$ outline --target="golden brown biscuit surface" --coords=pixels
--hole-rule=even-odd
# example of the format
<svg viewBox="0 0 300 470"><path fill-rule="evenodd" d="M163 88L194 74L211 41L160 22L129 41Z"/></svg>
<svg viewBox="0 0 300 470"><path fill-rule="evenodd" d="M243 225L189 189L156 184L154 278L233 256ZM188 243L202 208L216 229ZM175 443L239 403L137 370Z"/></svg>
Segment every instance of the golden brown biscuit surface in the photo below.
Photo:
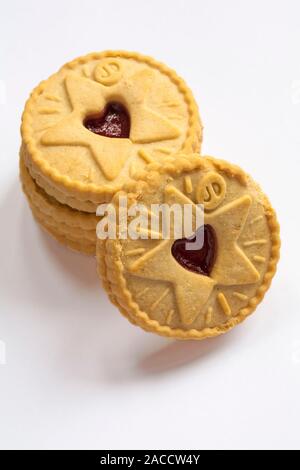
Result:
<svg viewBox="0 0 300 470"><path fill-rule="evenodd" d="M188 151L199 150L202 137L202 127L199 119L197 107L190 91L182 80L166 66L149 57L134 53L122 51L106 51L81 57L65 65L55 74L36 88L27 102L23 116L22 125L23 152L26 164L32 175L46 191L62 203L81 210L95 211L98 203L110 200L113 194L124 185L134 173L150 161L163 161L165 156L181 150ZM111 103L118 103L127 109L130 119L130 132L128 138L111 138L97 134L85 126L86 120L102 112Z"/></svg>

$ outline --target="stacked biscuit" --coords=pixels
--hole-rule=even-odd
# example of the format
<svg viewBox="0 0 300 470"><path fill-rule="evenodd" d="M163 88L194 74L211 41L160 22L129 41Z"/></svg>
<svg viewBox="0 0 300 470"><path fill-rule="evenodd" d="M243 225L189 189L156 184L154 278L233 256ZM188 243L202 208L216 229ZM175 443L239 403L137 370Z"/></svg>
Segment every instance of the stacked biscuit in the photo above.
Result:
<svg viewBox="0 0 300 470"><path fill-rule="evenodd" d="M22 144L20 154L20 170L22 185L35 218L43 228L59 241L71 248L87 254L95 254L97 216L96 211L98 204L109 202L114 194L137 172L150 162L161 162L169 155L181 150L190 151L200 150L202 130L197 107L191 92L174 71L150 58L139 54L120 51L109 51L87 55L65 65L58 72L42 83L33 91L25 107L22 122Z"/></svg>

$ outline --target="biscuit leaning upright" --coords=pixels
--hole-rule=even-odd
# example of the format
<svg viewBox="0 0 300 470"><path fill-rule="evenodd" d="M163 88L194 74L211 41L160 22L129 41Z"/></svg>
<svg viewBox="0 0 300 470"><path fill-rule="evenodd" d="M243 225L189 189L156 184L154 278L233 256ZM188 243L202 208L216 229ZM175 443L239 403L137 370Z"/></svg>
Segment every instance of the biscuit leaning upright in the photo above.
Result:
<svg viewBox="0 0 300 470"><path fill-rule="evenodd" d="M138 175L136 183L129 183L126 189L130 197L130 203L137 203L144 206L144 212L148 214L148 222L153 216L154 204L168 204L168 206L191 207L193 226L190 233L183 238L171 232L170 237L164 238L162 231L152 233L152 227L146 228L139 227L139 233L148 233L148 238L117 237L113 239L97 240L98 271L111 300L128 319L148 331L180 339L200 339L224 333L242 321L253 312L264 296L276 271L280 248L279 227L275 212L259 186L241 169L226 162L208 157L200 159L198 155L169 157L164 166L152 165ZM193 243L198 230L202 229L203 241L201 247L187 247L187 242ZM204 217L198 227L195 223L198 210ZM128 213L125 226L130 226L132 216ZM119 195L115 194L114 203L118 208ZM119 234L124 231L121 223Z"/></svg>

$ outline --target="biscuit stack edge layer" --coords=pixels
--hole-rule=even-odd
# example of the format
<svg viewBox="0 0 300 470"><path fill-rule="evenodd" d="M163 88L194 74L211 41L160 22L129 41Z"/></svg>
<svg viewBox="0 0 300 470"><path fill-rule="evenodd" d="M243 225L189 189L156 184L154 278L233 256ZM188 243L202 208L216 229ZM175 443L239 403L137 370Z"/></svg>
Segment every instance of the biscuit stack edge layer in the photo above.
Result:
<svg viewBox="0 0 300 470"><path fill-rule="evenodd" d="M165 163L170 156L179 152L188 153L195 150L200 154L203 128L197 104L190 89L174 70L150 57L135 52L109 50L85 55L63 65L58 71L42 82L34 89L26 103L22 118L21 132L22 140L20 155L21 181L35 219L58 241L78 251L94 255L96 248L96 211L99 204L109 203L116 193L150 163ZM129 118L124 125L122 118L119 123L121 139L109 130L98 132L85 122L102 119L107 124L107 107L114 103L124 107Z"/></svg>
<svg viewBox="0 0 300 470"><path fill-rule="evenodd" d="M77 210L59 202L52 196L47 193L32 177L27 167L26 167L21 148L20 157L20 178L23 190L25 194L34 217L42 228L59 242L68 247L76 251L89 255L95 255L96 235L96 226L98 219L94 213L89 213Z"/></svg>

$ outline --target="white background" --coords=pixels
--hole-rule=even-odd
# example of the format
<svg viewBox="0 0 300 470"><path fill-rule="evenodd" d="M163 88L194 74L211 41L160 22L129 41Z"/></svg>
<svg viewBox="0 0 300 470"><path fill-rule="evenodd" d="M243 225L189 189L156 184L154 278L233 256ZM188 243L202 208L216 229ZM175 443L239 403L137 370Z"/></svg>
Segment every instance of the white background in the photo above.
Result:
<svg viewBox="0 0 300 470"><path fill-rule="evenodd" d="M126 449L143 448L300 448L300 316L299 260L300 59L300 1L152 0L148 2L128 0L14 1L2 2L0 18L0 153L0 339L6 345L6 365L0 365L0 448L122 448ZM109 48L135 50L155 57L178 71L194 91L205 127L203 152L237 163L250 173L262 186L277 210L282 227L282 259L271 289L254 316L225 336L201 342L176 342L145 333L129 324L108 301L97 279L94 260L68 251L43 234L33 221L18 182L19 125L23 106L32 88L66 62L79 55Z"/></svg>

